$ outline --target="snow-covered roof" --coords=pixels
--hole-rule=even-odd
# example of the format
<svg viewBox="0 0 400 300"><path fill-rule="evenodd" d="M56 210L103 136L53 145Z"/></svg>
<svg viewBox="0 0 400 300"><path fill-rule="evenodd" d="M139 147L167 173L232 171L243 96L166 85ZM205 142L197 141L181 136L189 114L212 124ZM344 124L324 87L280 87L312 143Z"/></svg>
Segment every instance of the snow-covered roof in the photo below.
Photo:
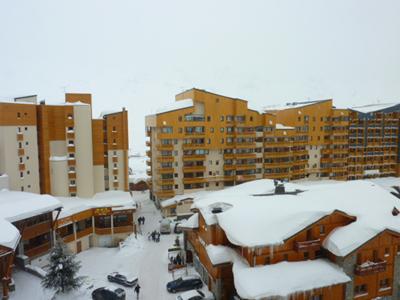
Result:
<svg viewBox="0 0 400 300"><path fill-rule="evenodd" d="M363 113L370 113L387 109L388 108L398 105L400 104L398 103L378 103L376 104L372 104L354 107L351 108L352 110L357 111Z"/></svg>
<svg viewBox="0 0 400 300"><path fill-rule="evenodd" d="M215 265L226 263L234 262L237 257L237 255L233 249L229 247L225 246L218 245L218 246L210 244L206 246L206 249L208 257L209 257L212 264Z"/></svg>
<svg viewBox="0 0 400 300"><path fill-rule="evenodd" d="M129 175L129 182L135 183L135 184L141 181L146 181L150 178L147 174L147 164L146 166L147 157L145 156L140 155L136 156L130 156L129 159L129 166L133 173Z"/></svg>
<svg viewBox="0 0 400 300"><path fill-rule="evenodd" d="M299 108L303 107L320 103L327 101L330 101L328 100L315 100L313 101L292 102L289 102L283 105L275 105L265 106L264 108L264 112L273 111L286 110L288 109Z"/></svg>
<svg viewBox="0 0 400 300"><path fill-rule="evenodd" d="M338 256L345 256L387 228L400 233L400 217L395 217L391 213L394 206L399 206L398 199L376 184L368 181L353 181L330 184L310 185L304 186L287 182L284 187L288 190L298 189L304 191L295 195L271 195L274 189L273 180L263 179L246 183L215 192L211 192L195 202L193 206L199 209L207 224L211 225L217 222L225 232L230 242L236 245L250 247L279 245L298 232L322 218L338 210L356 218L355 222L335 230L324 240L324 247ZM232 206L215 215L210 208L216 203L222 203Z"/></svg>
<svg viewBox="0 0 400 300"><path fill-rule="evenodd" d="M324 259L319 259L296 262L282 262L275 264L256 267L250 267L243 263L238 261L234 263L233 269L235 289L241 298L248 299L263 299L269 297L286 297L297 292L302 292L329 286L346 283L352 280L338 266Z"/></svg>
<svg viewBox="0 0 400 300"><path fill-rule="evenodd" d="M4 219L10 222L14 222L28 218L47 212L53 211L62 206L61 202L53 196L37 194L25 192L2 190L0 193L0 219Z"/></svg>
<svg viewBox="0 0 400 300"><path fill-rule="evenodd" d="M178 226L182 228L187 228L194 229L199 227L198 216L199 218L198 213L195 213L187 219L186 220L182 220L180 225Z"/></svg>
<svg viewBox="0 0 400 300"><path fill-rule="evenodd" d="M132 209L136 208L135 202L131 196L129 192L117 191L108 191L106 192L98 193L93 196L93 198L67 197L57 197L61 202L63 206L63 209L60 214L59 218L64 218L88 209L100 207L109 207L125 209Z"/></svg>
<svg viewBox="0 0 400 300"><path fill-rule="evenodd" d="M281 130L292 130L296 128L289 126L282 125L284 124L277 123L276 125L276 129Z"/></svg>
<svg viewBox="0 0 400 300"><path fill-rule="evenodd" d="M0 219L0 229L1 227L0 234L0 246L3 246L9 248L13 250L16 248L20 238L20 234L18 229L12 224L4 219Z"/></svg>
<svg viewBox="0 0 400 300"><path fill-rule="evenodd" d="M164 200L161 201L160 204L162 208L170 206L174 204L177 204L183 201L188 199L192 199L194 200L201 197L205 195L207 195L208 191L197 191L199 192L187 193L183 194L174 196L174 197Z"/></svg>
<svg viewBox="0 0 400 300"><path fill-rule="evenodd" d="M68 157L66 156L52 156L48 159L51 161L64 161L68 160Z"/></svg>
<svg viewBox="0 0 400 300"><path fill-rule="evenodd" d="M153 114L160 114L177 110L193 107L193 100L191 99L186 99L182 100L179 100L172 103L170 105L159 108L157 108Z"/></svg>
<svg viewBox="0 0 400 300"><path fill-rule="evenodd" d="M14 250L19 242L20 236L19 230L11 223L45 213L50 212L61 207L61 203L55 198L49 195L42 195L25 192L11 191L4 189L0 191L0 245L1 245Z"/></svg>

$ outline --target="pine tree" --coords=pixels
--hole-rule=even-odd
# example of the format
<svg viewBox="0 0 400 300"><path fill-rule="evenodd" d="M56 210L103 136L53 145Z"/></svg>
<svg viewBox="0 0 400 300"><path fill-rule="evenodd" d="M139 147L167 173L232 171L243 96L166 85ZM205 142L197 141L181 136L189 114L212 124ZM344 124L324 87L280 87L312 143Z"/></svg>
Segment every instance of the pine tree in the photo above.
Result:
<svg viewBox="0 0 400 300"><path fill-rule="evenodd" d="M50 267L48 272L42 281L42 287L50 289L55 289L57 294L62 293L66 293L70 291L78 288L82 285L84 276L83 278L76 275L81 267L80 262L75 260L75 255L71 254L64 243L61 239L57 239L56 244L50 253Z"/></svg>

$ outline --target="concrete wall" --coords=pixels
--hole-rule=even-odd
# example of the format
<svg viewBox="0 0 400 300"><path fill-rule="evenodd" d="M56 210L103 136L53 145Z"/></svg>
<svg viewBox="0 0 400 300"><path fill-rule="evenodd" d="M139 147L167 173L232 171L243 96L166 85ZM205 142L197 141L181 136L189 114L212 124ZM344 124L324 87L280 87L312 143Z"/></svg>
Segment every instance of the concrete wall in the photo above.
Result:
<svg viewBox="0 0 400 300"><path fill-rule="evenodd" d="M86 198L94 196L93 163L92 132L91 109L89 105L75 105L74 108L75 154L76 162L76 174L77 192L77 196Z"/></svg>
<svg viewBox="0 0 400 300"><path fill-rule="evenodd" d="M104 169L104 165L94 165L93 168L94 186L94 191L95 193L104 192L105 190L105 185L104 174L105 170Z"/></svg>
<svg viewBox="0 0 400 300"><path fill-rule="evenodd" d="M70 196L69 191L68 166L67 159L61 160L50 159L50 172L51 190L51 194L54 196L59 196L66 197Z"/></svg>
<svg viewBox="0 0 400 300"><path fill-rule="evenodd" d="M9 177L9 185L11 190L23 191L35 193L40 193L39 178L38 148L37 143L37 130L36 126L28 126L23 125L19 126L0 126L0 173L6 173ZM17 142L17 136L18 128L20 128L21 135L23 136L23 140ZM20 142L24 153L23 155L18 155L19 144ZM25 165L24 171L19 169L20 163ZM22 178L20 175L21 171L23 174ZM22 162L20 162L20 158L22 158Z"/></svg>

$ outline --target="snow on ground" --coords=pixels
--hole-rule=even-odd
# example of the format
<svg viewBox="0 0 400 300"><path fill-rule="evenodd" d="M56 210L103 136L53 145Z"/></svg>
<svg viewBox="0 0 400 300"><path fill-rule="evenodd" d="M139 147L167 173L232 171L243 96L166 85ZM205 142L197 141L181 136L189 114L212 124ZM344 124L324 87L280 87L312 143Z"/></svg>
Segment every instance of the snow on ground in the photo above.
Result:
<svg viewBox="0 0 400 300"><path fill-rule="evenodd" d="M83 287L79 290L63 296L59 296L55 299L62 300L81 300L91 299L91 292L96 288L104 286L110 286L121 287L107 281L107 275L115 271L125 273L128 275L138 276L141 289L140 300L171 300L175 299L176 294L169 294L166 289L167 282L173 280L172 274L167 271L168 261L167 250L173 245L177 234L162 235L159 243L152 242L147 239L147 233L155 230L159 230L159 222L162 218L159 212L154 205L149 199L148 193L134 192L134 200L139 203L139 207L135 217L143 216L147 219L142 227L143 235L138 235L136 240L133 234L125 242L123 247L119 248L92 248L77 255L77 259L83 264L79 275L88 276ZM40 279L23 271L15 270L13 278L16 284L16 291L12 293L10 299L15 300L44 300L51 299L52 295L50 291L43 290L40 285ZM132 288L123 287L127 295L126 299L136 299ZM173 274L175 278L185 274L186 268ZM194 268L189 268L187 272L191 274L195 273Z"/></svg>

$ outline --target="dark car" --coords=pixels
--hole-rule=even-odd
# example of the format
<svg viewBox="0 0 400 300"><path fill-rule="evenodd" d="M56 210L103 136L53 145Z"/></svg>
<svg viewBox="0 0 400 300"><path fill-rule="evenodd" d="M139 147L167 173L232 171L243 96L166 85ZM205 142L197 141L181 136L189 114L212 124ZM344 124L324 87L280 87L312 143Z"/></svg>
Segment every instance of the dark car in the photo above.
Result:
<svg viewBox="0 0 400 300"><path fill-rule="evenodd" d="M127 287L133 287L137 284L138 280L138 278L136 277L129 278L126 276L117 272L114 272L107 276L108 281L117 283Z"/></svg>
<svg viewBox="0 0 400 300"><path fill-rule="evenodd" d="M174 229L174 233L178 234L182 233L182 230L180 226L180 224L182 223L179 222L175 223Z"/></svg>
<svg viewBox="0 0 400 300"><path fill-rule="evenodd" d="M174 293L180 291L185 291L194 289L198 289L202 288L203 284L199 276L186 276L185 277L181 277L168 283L167 284L167 288L168 292Z"/></svg>
<svg viewBox="0 0 400 300"><path fill-rule="evenodd" d="M99 288L98 288L92 292L92 299L97 300L124 300L126 299L126 295L125 291L121 288L103 287Z"/></svg>

